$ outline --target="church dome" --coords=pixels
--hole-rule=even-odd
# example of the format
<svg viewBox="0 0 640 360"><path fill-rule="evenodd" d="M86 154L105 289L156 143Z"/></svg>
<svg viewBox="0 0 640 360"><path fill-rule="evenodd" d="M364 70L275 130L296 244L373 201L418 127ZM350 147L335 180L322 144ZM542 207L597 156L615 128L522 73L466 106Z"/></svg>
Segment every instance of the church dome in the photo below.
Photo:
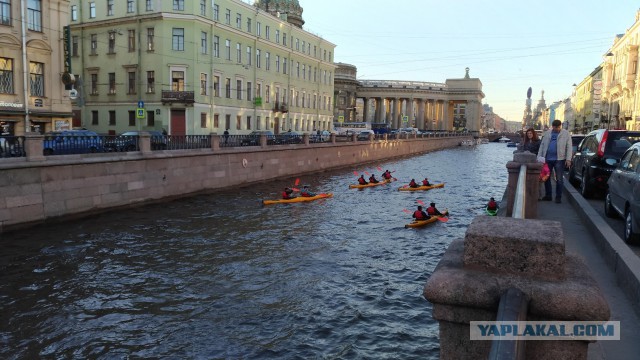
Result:
<svg viewBox="0 0 640 360"><path fill-rule="evenodd" d="M279 18L288 22L297 27L302 28L305 22L302 17L303 8L299 4L298 0L257 0L254 4L254 6Z"/></svg>

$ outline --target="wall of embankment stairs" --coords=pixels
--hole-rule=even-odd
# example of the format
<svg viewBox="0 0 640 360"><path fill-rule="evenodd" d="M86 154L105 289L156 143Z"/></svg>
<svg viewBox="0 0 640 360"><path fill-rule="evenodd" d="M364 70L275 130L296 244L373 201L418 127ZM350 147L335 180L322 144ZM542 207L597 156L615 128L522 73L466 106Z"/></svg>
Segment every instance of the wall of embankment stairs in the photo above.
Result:
<svg viewBox="0 0 640 360"><path fill-rule="evenodd" d="M206 149L94 154L48 156L38 161L29 161L25 158L17 159L0 159L0 232L25 227L35 223L84 216L111 209L174 198L196 193L246 185L258 182L318 172L365 163L413 155L458 146L465 137L443 137L445 138L405 139L384 141L289 145L277 146L228 148L216 150Z"/></svg>

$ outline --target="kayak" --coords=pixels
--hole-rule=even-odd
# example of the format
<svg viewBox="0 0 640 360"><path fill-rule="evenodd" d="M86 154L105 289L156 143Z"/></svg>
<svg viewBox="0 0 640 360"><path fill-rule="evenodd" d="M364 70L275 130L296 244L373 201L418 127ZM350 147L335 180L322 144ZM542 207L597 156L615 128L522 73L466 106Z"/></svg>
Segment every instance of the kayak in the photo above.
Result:
<svg viewBox="0 0 640 360"><path fill-rule="evenodd" d="M304 197L300 196L290 199L267 200L263 200L263 205L277 204L282 203L288 203L307 202L325 198L329 198L333 196L333 194L331 193L322 193L320 194L315 195L317 196L309 197Z"/></svg>
<svg viewBox="0 0 640 360"><path fill-rule="evenodd" d="M497 216L498 209L494 210L490 210L487 208L485 208L485 212L486 210L487 215L492 216Z"/></svg>
<svg viewBox="0 0 640 360"><path fill-rule="evenodd" d="M429 219L425 220L414 220L410 223L405 225L405 228L416 228L421 227L434 222L438 221L438 218L444 218L448 216L448 211L445 211L442 216L431 216Z"/></svg>
<svg viewBox="0 0 640 360"><path fill-rule="evenodd" d="M406 186L401 187L397 190L402 191L415 191L428 190L436 188L440 188L444 187L445 184L443 183L439 183L441 184L435 184L427 186L421 186L413 188Z"/></svg>
<svg viewBox="0 0 640 360"><path fill-rule="evenodd" d="M393 179L391 180L386 180L380 181L377 183L369 183L365 185L355 184L349 185L350 190L351 189L355 188L359 189L364 188L377 186L382 185L384 185L390 182L395 181Z"/></svg>

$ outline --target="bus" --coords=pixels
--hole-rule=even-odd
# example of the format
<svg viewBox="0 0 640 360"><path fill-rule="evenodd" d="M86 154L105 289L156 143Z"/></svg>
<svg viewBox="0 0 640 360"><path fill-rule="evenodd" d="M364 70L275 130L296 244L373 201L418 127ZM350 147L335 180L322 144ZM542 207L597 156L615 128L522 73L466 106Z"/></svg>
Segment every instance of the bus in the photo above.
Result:
<svg viewBox="0 0 640 360"><path fill-rule="evenodd" d="M386 123L371 123L371 129L377 134L382 134L389 133L390 131L390 125Z"/></svg>
<svg viewBox="0 0 640 360"><path fill-rule="evenodd" d="M334 122L334 131L339 135L345 135L358 134L362 131L367 130L371 130L371 124L367 122Z"/></svg>

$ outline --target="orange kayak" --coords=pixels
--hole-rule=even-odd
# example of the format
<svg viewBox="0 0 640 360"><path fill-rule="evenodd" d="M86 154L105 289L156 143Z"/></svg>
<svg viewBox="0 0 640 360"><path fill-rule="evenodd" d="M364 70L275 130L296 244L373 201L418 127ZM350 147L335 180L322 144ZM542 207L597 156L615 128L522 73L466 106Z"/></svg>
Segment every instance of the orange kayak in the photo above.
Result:
<svg viewBox="0 0 640 360"><path fill-rule="evenodd" d="M290 199L267 200L263 200L263 205L267 205L284 203L288 203L307 202L325 198L329 198L333 196L333 194L331 193L322 193L312 197L304 197L300 196Z"/></svg>
<svg viewBox="0 0 640 360"><path fill-rule="evenodd" d="M405 225L405 228L415 228L424 226L431 223L435 222L440 218L444 218L448 216L448 211L446 211L440 216L431 216L429 219L425 220L415 220L410 223Z"/></svg>
<svg viewBox="0 0 640 360"><path fill-rule="evenodd" d="M365 185L355 184L349 185L349 188L353 189L354 188L360 189L363 188L371 187L388 184L389 183L395 180L396 179L392 179L390 180L386 180L380 181L377 183L369 183Z"/></svg>
<svg viewBox="0 0 640 360"><path fill-rule="evenodd" d="M427 186L421 186L413 188L406 186L401 187L397 190L402 191L415 191L428 190L436 188L443 188L445 184L443 183L439 183L441 184L435 184Z"/></svg>

